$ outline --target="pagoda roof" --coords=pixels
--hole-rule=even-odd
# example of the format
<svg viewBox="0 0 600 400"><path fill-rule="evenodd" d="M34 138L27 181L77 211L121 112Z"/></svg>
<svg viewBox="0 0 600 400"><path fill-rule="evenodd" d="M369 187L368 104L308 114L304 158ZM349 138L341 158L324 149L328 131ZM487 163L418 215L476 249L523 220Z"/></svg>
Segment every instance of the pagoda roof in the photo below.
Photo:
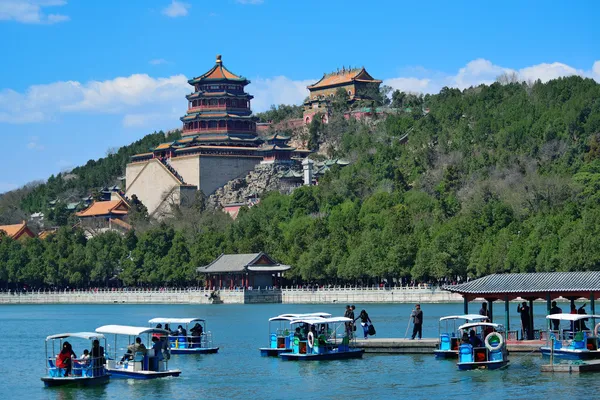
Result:
<svg viewBox="0 0 600 400"><path fill-rule="evenodd" d="M225 118L245 120L254 120L255 117L248 115L242 115L232 114L221 112L193 112L188 114L181 118L182 121L191 120L195 119L199 117L203 119L221 119Z"/></svg>
<svg viewBox="0 0 600 400"><path fill-rule="evenodd" d="M15 240L19 239L21 236L26 235L33 238L35 236L28 227L26 221L21 221L23 222L19 224L5 225L0 226L0 231L4 231L7 236Z"/></svg>
<svg viewBox="0 0 600 400"><path fill-rule="evenodd" d="M262 252L258 253L246 254L228 254L230 255L221 254L219 257L209 264L205 266L196 268L198 273L225 273L246 272L250 271L255 272L265 272L269 273L276 272L283 272L289 270L292 266L279 264L266 254Z"/></svg>
<svg viewBox="0 0 600 400"><path fill-rule="evenodd" d="M237 75L228 70L222 63L221 55L217 55L216 62L215 66L204 74L194 78L188 80L188 83L192 85L205 81L213 82L216 81L233 81L243 83L250 83L246 78Z"/></svg>
<svg viewBox="0 0 600 400"><path fill-rule="evenodd" d="M280 175L280 178L302 178L303 176L303 172L297 171L295 171L291 169L288 170Z"/></svg>
<svg viewBox="0 0 600 400"><path fill-rule="evenodd" d="M228 92L222 91L224 92L213 92L203 91L199 91L186 95L186 99L190 99L198 97L221 97L244 98L248 98L252 100L253 96L247 93L233 94L235 93Z"/></svg>
<svg viewBox="0 0 600 400"><path fill-rule="evenodd" d="M318 89L328 87L347 84L356 82L375 83L380 83L383 81L375 79L363 68L347 69L349 70L343 69L332 73L326 74L316 83L307 87L310 90Z"/></svg>
<svg viewBox="0 0 600 400"><path fill-rule="evenodd" d="M281 133L274 133L274 134L264 137L264 140L288 140L292 137L283 134Z"/></svg>
<svg viewBox="0 0 600 400"><path fill-rule="evenodd" d="M88 217L103 216L112 214L119 215L125 215L128 213L129 207L125 201L121 200L112 200L110 201L96 201L93 203L86 209L80 212L77 212L75 215L79 217Z"/></svg>
<svg viewBox="0 0 600 400"><path fill-rule="evenodd" d="M292 151L297 150L293 147L288 146L270 145L266 145L262 147L257 150L263 152L272 151Z"/></svg>

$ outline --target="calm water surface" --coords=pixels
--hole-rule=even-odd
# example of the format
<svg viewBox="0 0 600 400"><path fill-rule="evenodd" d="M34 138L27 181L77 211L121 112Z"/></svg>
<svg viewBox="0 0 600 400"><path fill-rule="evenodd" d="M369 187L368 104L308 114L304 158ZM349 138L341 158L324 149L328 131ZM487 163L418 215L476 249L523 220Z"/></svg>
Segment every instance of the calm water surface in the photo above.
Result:
<svg viewBox="0 0 600 400"><path fill-rule="evenodd" d="M267 346L267 318L285 312L329 312L335 315L343 315L344 305L277 305L26 305L0 306L0 361L0 393L3 399L193 399L199 398L220 399L234 398L269 399L411 398L416 399L490 397L519 399L576 398L594 398L597 386L597 375L541 374L539 354L511 355L509 368L501 371L458 371L454 362L434 359L433 355L365 355L364 359L326 362L284 362L275 358L259 357L258 347ZM146 326L149 319L160 316L185 317L206 317L215 345L220 346L219 354L198 356L173 355L169 366L183 370L180 377L143 381L113 379L107 386L96 388L45 388L39 378L44 374L44 340L47 335L69 331L91 331L104 324L125 324ZM404 337L412 305L365 305L377 330L377 337ZM462 313L462 304L422 304L425 316L424 337L436 337L438 330L438 318L445 315ZM513 328L517 327L518 315L514 312L511 323ZM73 343L78 356L82 351L82 343ZM541 326L544 315L536 315L536 325ZM357 304L356 316L362 307Z"/></svg>

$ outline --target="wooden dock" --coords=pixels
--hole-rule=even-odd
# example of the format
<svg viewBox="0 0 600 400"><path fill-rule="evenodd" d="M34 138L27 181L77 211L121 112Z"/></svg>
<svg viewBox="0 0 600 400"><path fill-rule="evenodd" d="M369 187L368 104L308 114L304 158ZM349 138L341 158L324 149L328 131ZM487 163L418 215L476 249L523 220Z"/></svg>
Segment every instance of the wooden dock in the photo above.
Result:
<svg viewBox="0 0 600 400"><path fill-rule="evenodd" d="M366 340L362 339L357 339L354 347L363 348L366 353L401 354L433 354L439 342L437 338L424 338L420 340L415 340L396 338L370 338ZM510 353L528 353L539 352L539 348L547 342L543 341L533 340L531 341L507 341L507 348Z"/></svg>
<svg viewBox="0 0 600 400"><path fill-rule="evenodd" d="M541 366L541 372L550 372L573 373L596 372L600 371L600 360L588 360L586 361L569 363L565 363L545 364Z"/></svg>

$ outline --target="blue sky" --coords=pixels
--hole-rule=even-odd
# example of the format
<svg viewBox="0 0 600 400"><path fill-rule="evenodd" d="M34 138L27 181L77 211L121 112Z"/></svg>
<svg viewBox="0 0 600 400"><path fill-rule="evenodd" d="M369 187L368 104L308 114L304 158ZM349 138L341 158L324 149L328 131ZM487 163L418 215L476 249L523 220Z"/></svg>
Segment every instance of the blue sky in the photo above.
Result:
<svg viewBox="0 0 600 400"><path fill-rule="evenodd" d="M300 103L307 94L305 86L340 66L365 66L372 75L390 85L406 91L435 93L443 86L467 87L492 81L503 72L516 72L524 79L548 79L575 74L600 79L600 28L596 20L600 12L600 3L594 1L562 2L506 0L495 4L483 1L437 1L247 0L179 1L169 0L0 0L0 138L5 149L0 177L0 193L105 155L108 149L127 144L155 130L177 128L186 108L187 78L200 75L213 66L216 54L222 54L226 67L253 80L247 91L254 95L253 111L261 111L276 103Z"/></svg>

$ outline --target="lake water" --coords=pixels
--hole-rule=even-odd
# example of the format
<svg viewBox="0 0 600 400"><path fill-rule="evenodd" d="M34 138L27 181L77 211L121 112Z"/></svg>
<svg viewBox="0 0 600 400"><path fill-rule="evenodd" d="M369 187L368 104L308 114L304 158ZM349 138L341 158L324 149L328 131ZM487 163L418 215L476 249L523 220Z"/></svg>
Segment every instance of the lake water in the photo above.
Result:
<svg viewBox="0 0 600 400"><path fill-rule="evenodd" d="M272 399L409 398L418 399L482 397L542 399L555 398L594 398L597 386L595 374L574 375L540 373L541 357L536 354L519 355L511 354L509 368L498 371L458 371L453 361L437 360L431 355L365 355L364 359L324 362L285 362L275 358L260 357L258 348L267 345L268 318L281 313L326 312L343 316L344 305L270 305L0 305L0 377L0 394L7 399L192 399L267 398ZM72 331L93 331L96 327L107 324L124 324L146 326L149 319L160 316L206 318L215 344L220 347L219 353L212 355L173 355L169 365L182 370L181 377L141 381L114 379L106 386L94 388L45 388L39 378L44 374L44 338L51 334ZM377 337L404 337L412 305L394 304L369 304L366 308L377 330ZM462 304L422 304L425 317L423 337L437 337L439 316L462 313ZM535 315L536 327L543 326L543 314ZM82 353L82 343L73 341L76 354ZM511 326L517 327L518 315L512 314ZM363 308L357 304L356 316ZM537 306L538 311L543 311L544 306ZM496 309L497 318L503 318Z"/></svg>

